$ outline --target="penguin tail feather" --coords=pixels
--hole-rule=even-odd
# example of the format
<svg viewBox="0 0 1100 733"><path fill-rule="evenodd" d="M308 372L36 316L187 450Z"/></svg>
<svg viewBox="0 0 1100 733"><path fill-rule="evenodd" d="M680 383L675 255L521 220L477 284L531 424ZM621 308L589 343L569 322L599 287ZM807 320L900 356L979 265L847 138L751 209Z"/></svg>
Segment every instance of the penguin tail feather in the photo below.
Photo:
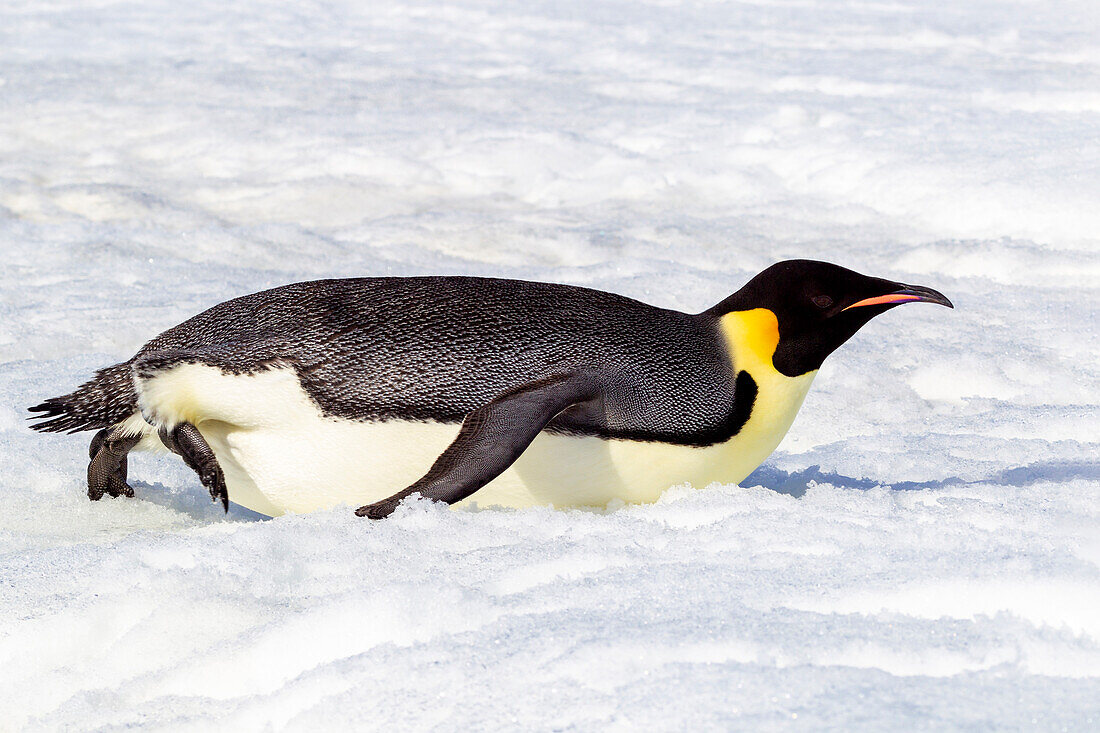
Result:
<svg viewBox="0 0 1100 733"><path fill-rule="evenodd" d="M29 419L42 421L30 426L34 430L45 432L62 432L73 433L110 427L130 417L139 408L130 361L97 370L96 376L68 395L50 398L35 406L28 408L30 412L41 414L32 415Z"/></svg>

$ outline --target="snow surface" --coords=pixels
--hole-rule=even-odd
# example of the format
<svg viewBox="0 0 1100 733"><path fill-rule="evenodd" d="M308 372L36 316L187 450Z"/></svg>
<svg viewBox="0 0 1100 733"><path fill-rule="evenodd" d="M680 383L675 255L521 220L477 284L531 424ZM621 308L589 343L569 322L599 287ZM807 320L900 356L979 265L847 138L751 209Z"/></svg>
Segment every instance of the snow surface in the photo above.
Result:
<svg viewBox="0 0 1100 733"><path fill-rule="evenodd" d="M1100 719L1100 10L1098 3L886 0L705 2L278 2L5 0L0 22L0 729L379 729L981 729L1096 730ZM672 488L658 504L596 511L452 511L418 502L375 524L343 510L265 521L236 507L223 517L179 460L139 455L130 465L139 499L88 502L83 493L87 437L39 436L26 429L24 407L71 388L165 328L223 299L286 282L334 275L463 273L586 284L692 312L712 305L773 260L812 256L945 291L958 310L907 305L871 324L826 364L786 442L742 487Z"/></svg>

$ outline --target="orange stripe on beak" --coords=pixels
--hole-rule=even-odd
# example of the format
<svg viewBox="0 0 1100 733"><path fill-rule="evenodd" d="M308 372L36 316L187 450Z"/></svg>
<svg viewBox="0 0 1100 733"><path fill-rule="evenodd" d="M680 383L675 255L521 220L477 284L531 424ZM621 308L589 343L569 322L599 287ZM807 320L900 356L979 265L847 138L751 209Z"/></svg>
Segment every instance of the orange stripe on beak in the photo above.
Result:
<svg viewBox="0 0 1100 733"><path fill-rule="evenodd" d="M895 303L913 301L926 300L921 295L905 293L893 293L864 299L848 306L842 309L842 312L852 308L874 305Z"/></svg>

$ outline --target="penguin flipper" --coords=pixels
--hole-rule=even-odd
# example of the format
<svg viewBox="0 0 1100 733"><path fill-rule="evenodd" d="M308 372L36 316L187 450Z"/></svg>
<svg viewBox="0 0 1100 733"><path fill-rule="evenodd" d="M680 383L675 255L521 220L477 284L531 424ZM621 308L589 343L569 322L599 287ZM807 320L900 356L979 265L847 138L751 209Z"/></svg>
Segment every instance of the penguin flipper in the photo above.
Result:
<svg viewBox="0 0 1100 733"><path fill-rule="evenodd" d="M595 380L588 374L574 373L538 380L501 395L467 415L456 438L443 452L424 476L409 487L383 500L356 509L357 516L379 519L388 516L402 500L413 494L419 494L427 498L452 504L468 497L507 469L530 444L542 429L564 410L597 398L599 390Z"/></svg>

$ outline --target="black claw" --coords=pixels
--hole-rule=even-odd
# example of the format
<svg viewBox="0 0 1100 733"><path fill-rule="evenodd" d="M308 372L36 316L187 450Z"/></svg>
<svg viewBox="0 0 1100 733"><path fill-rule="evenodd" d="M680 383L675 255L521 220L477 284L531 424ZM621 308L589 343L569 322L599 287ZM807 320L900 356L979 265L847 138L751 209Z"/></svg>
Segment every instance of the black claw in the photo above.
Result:
<svg viewBox="0 0 1100 733"><path fill-rule="evenodd" d="M214 475L206 478L202 482L208 487L212 500L216 503L220 500L227 514L229 502L228 493L223 476L220 470Z"/></svg>
<svg viewBox="0 0 1100 733"><path fill-rule="evenodd" d="M208 488L212 500L216 503L220 501L226 513L228 512L229 500L227 489L223 474L219 466L215 465L213 470L205 470L200 473L200 480L203 485Z"/></svg>

